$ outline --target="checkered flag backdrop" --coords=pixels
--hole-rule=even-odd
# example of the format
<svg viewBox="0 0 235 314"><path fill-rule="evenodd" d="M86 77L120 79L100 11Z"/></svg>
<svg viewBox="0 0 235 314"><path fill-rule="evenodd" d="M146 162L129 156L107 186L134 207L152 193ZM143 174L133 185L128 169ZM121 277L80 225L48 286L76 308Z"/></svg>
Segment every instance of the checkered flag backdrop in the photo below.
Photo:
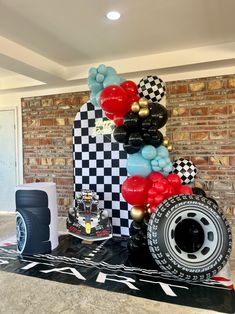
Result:
<svg viewBox="0 0 235 314"><path fill-rule="evenodd" d="M143 78L142 78L139 83L138 86L138 93L140 97L143 97L147 99L151 102L156 103L154 102L159 102L163 97L165 94L165 84L159 77L155 76L147 76Z"/></svg>
<svg viewBox="0 0 235 314"><path fill-rule="evenodd" d="M180 158L173 162L172 168L172 172L178 175L181 179L182 184L189 184L193 182L195 178L197 173L197 169L195 165L190 161L186 159Z"/></svg>
<svg viewBox="0 0 235 314"><path fill-rule="evenodd" d="M123 198L121 194L121 186L123 182L127 177L126 163L127 155L123 149L122 144L117 143L114 139L112 133L114 127L114 123L106 118L102 109L95 107L90 103L86 103L81 108L80 112L77 113L74 123L73 132L73 151L74 173L74 190L75 194L82 189L90 189L95 191L99 195L101 208L107 209L112 220L113 234L117 236L129 236L129 227L131 223L130 214L128 210L128 205Z"/></svg>

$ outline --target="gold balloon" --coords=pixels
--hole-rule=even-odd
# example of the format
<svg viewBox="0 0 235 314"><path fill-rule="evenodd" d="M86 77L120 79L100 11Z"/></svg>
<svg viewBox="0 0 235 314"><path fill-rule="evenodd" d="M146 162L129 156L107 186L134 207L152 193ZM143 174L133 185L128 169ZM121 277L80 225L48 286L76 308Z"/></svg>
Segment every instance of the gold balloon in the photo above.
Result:
<svg viewBox="0 0 235 314"><path fill-rule="evenodd" d="M131 209L131 215L132 219L136 222L141 222L143 219L146 213L145 208L136 206L133 206Z"/></svg>
<svg viewBox="0 0 235 314"><path fill-rule="evenodd" d="M173 149L173 145L171 144L170 143L167 147L167 148L170 153Z"/></svg>
<svg viewBox="0 0 235 314"><path fill-rule="evenodd" d="M139 100L139 104L141 108L149 107L148 106L148 100L144 98L140 98Z"/></svg>
<svg viewBox="0 0 235 314"><path fill-rule="evenodd" d="M136 113L139 112L140 108L140 106L138 102L134 102L131 107L132 112Z"/></svg>
<svg viewBox="0 0 235 314"><path fill-rule="evenodd" d="M163 145L167 147L169 144L170 146L169 139L168 138L164 138L163 143Z"/></svg>
<svg viewBox="0 0 235 314"><path fill-rule="evenodd" d="M140 113L138 113L141 118L145 118L145 117L149 116L150 112L148 108L141 108L139 112Z"/></svg>
<svg viewBox="0 0 235 314"><path fill-rule="evenodd" d="M147 211L147 212L150 216L152 213L150 208L148 208Z"/></svg>

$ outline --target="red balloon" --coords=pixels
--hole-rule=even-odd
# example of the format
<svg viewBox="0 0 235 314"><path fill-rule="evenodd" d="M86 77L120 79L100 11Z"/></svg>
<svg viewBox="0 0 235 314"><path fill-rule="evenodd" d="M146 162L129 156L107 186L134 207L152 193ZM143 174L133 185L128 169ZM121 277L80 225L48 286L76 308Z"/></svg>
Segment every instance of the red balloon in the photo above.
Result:
<svg viewBox="0 0 235 314"><path fill-rule="evenodd" d="M138 102L140 98L138 95L133 95L135 94L132 95L128 94L128 98L131 105L133 102Z"/></svg>
<svg viewBox="0 0 235 314"><path fill-rule="evenodd" d="M114 115L114 118L113 119L116 126L120 126L123 125L123 116Z"/></svg>
<svg viewBox="0 0 235 314"><path fill-rule="evenodd" d="M147 178L151 180L153 182L157 182L162 180L163 178L164 180L164 177L161 173L157 172L152 172L152 174L151 172Z"/></svg>
<svg viewBox="0 0 235 314"><path fill-rule="evenodd" d="M109 119L113 120L114 118L114 114L105 112L106 117Z"/></svg>
<svg viewBox="0 0 235 314"><path fill-rule="evenodd" d="M152 205L149 207L151 214L155 212L156 208L156 205Z"/></svg>
<svg viewBox="0 0 235 314"><path fill-rule="evenodd" d="M170 197L176 194L177 194L173 186L171 185L169 185L168 188L168 197Z"/></svg>
<svg viewBox="0 0 235 314"><path fill-rule="evenodd" d="M102 109L108 113L116 114L119 115L123 115L127 112L129 111L130 107L128 96L126 92L121 86L115 85L110 85L103 89L100 95L100 102Z"/></svg>
<svg viewBox="0 0 235 314"><path fill-rule="evenodd" d="M153 205L155 203L154 198L150 197L148 197L147 200L147 204Z"/></svg>
<svg viewBox="0 0 235 314"><path fill-rule="evenodd" d="M179 187L181 184L181 178L176 174L172 173L170 174L166 177L167 181L175 187Z"/></svg>
<svg viewBox="0 0 235 314"><path fill-rule="evenodd" d="M153 187L159 192L157 193L163 194L167 194L168 192L168 185L169 185L168 181L164 178L160 180L153 183Z"/></svg>
<svg viewBox="0 0 235 314"><path fill-rule="evenodd" d="M136 95L137 93L137 86L135 82L134 84L134 82L130 80L127 80L120 84L120 86L130 95Z"/></svg>
<svg viewBox="0 0 235 314"><path fill-rule="evenodd" d="M141 176L131 176L126 179L123 183L121 191L123 197L129 204L134 205L142 205L146 204L148 195L148 191L150 187L149 182L147 179Z"/></svg>
<svg viewBox="0 0 235 314"><path fill-rule="evenodd" d="M179 194L193 194L192 190L189 186L185 185L181 185L178 191Z"/></svg>
<svg viewBox="0 0 235 314"><path fill-rule="evenodd" d="M162 202L164 201L165 197L164 195L160 194L159 194L154 198L155 202L156 207L157 206Z"/></svg>
<svg viewBox="0 0 235 314"><path fill-rule="evenodd" d="M151 197L155 197L158 193L158 191L154 188L153 187L149 189L148 191L148 195L151 199Z"/></svg>

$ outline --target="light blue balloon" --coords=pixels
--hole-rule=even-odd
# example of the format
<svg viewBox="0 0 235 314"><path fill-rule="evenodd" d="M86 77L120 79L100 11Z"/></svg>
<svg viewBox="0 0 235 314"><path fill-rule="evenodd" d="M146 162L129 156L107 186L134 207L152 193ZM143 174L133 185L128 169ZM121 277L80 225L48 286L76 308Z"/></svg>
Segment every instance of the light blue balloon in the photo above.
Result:
<svg viewBox="0 0 235 314"><path fill-rule="evenodd" d="M169 155L169 153L166 147L162 145L156 148L157 152L157 155L163 157L168 157Z"/></svg>
<svg viewBox="0 0 235 314"><path fill-rule="evenodd" d="M97 69L93 67L89 69L89 76L93 78L94 80L97 74Z"/></svg>
<svg viewBox="0 0 235 314"><path fill-rule="evenodd" d="M93 78L92 76L89 76L87 81L88 83L89 89L91 85L95 83L96 83L96 82L95 78L97 77Z"/></svg>
<svg viewBox="0 0 235 314"><path fill-rule="evenodd" d="M96 82L90 85L89 86L90 89L93 94L95 94L102 90L103 89L103 85L100 83Z"/></svg>
<svg viewBox="0 0 235 314"><path fill-rule="evenodd" d="M164 159L166 158L163 158L159 160L159 167L163 168L168 164L166 160Z"/></svg>
<svg viewBox="0 0 235 314"><path fill-rule="evenodd" d="M163 169L157 166L152 166L152 170L158 172L159 172Z"/></svg>
<svg viewBox="0 0 235 314"><path fill-rule="evenodd" d="M126 81L126 79L122 77L119 77L120 81L120 83L122 83Z"/></svg>
<svg viewBox="0 0 235 314"><path fill-rule="evenodd" d="M117 75L117 74L116 70L112 67L107 67L106 75L108 76L109 75Z"/></svg>
<svg viewBox="0 0 235 314"><path fill-rule="evenodd" d="M138 153L132 154L128 156L127 163L127 171L129 175L137 175L141 176L146 177L152 172L152 168L150 164L150 161L143 158L139 151Z"/></svg>
<svg viewBox="0 0 235 314"><path fill-rule="evenodd" d="M96 99L96 97L94 96L90 98L90 102L95 106L98 106Z"/></svg>
<svg viewBox="0 0 235 314"><path fill-rule="evenodd" d="M98 107L102 106L100 104L100 95L102 91L98 92L96 95L96 99L97 107Z"/></svg>
<svg viewBox="0 0 235 314"><path fill-rule="evenodd" d="M105 76L107 73L107 68L104 64L100 64L97 69L98 73L103 74Z"/></svg>
<svg viewBox="0 0 235 314"><path fill-rule="evenodd" d="M170 161L170 163L166 165L163 169L163 171L168 173L171 172L173 167L172 168L172 164Z"/></svg>
<svg viewBox="0 0 235 314"><path fill-rule="evenodd" d="M100 73L99 72L96 76L96 80L98 83L102 83L104 80L104 75Z"/></svg>
<svg viewBox="0 0 235 314"><path fill-rule="evenodd" d="M104 88L110 85L118 85L120 84L120 80L118 76L116 75L107 75L104 80L103 83Z"/></svg>
<svg viewBox="0 0 235 314"><path fill-rule="evenodd" d="M143 157L144 158L148 160L151 160L155 158L157 154L156 149L154 146L150 145L146 145L142 148L141 153Z"/></svg>

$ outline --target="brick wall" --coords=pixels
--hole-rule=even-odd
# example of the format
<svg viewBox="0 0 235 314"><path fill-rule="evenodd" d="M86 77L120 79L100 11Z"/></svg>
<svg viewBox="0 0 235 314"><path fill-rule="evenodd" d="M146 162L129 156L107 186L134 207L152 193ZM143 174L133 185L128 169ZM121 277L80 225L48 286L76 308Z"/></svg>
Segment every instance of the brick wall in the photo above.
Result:
<svg viewBox="0 0 235 314"><path fill-rule="evenodd" d="M23 145L24 171L24 182L29 183L38 181L45 182L55 182L57 186L58 209L60 214L67 213L68 207L72 204L73 196L73 171L72 148L72 127L75 116L79 110L81 105L88 100L88 93L77 93L38 97L28 98L22 99Z"/></svg>
<svg viewBox="0 0 235 314"><path fill-rule="evenodd" d="M235 219L235 75L192 80L176 81L167 83L167 108L170 114L167 124L167 135L173 144L174 149L171 153L171 158L176 159L182 156L193 161L199 170L195 185L204 188L208 195L214 197L225 212ZM68 207L72 204L73 194L72 136L72 126L74 118L81 105L88 100L88 92L81 93L65 94L22 99L23 134L24 170L24 182L47 181L54 181L57 185L59 210L60 214L66 214Z"/></svg>
<svg viewBox="0 0 235 314"><path fill-rule="evenodd" d="M172 142L174 149L171 154L172 159L184 157L193 161L197 167L199 172L195 181L195 185L204 189L208 196L214 197L218 202L221 208L231 217L235 220L235 75L229 76L215 77L192 80L176 81L167 83L167 107L170 117L167 123L167 135Z"/></svg>

